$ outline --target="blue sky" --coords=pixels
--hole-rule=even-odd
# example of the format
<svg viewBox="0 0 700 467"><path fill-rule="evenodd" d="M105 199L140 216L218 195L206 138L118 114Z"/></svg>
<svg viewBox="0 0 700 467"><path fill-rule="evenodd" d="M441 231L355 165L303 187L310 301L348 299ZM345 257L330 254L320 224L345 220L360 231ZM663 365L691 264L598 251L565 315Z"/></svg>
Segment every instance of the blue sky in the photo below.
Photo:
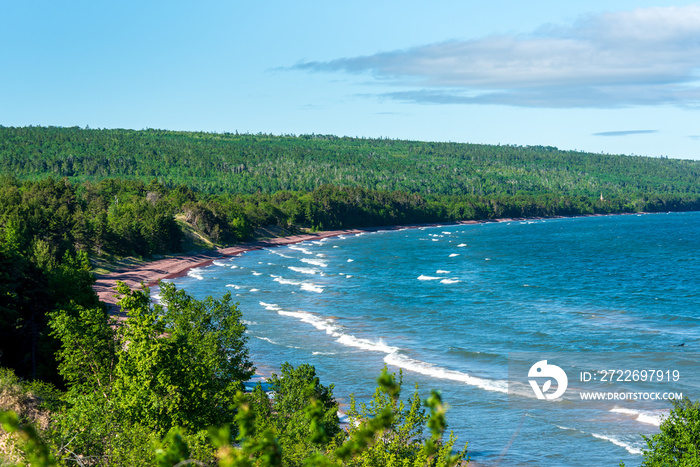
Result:
<svg viewBox="0 0 700 467"><path fill-rule="evenodd" d="M2 1L0 29L0 126L46 125L103 128L145 128L285 134L307 133L497 144L544 145L587 151L700 159L700 4L690 2L604 1L420 1L286 2L180 1L65 2Z"/></svg>

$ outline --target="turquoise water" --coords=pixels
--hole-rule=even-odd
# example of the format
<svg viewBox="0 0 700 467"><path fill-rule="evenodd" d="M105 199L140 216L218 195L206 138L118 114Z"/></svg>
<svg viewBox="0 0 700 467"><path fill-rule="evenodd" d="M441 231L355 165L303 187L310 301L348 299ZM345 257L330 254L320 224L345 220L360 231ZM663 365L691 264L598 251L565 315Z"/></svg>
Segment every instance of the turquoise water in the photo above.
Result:
<svg viewBox="0 0 700 467"><path fill-rule="evenodd" d="M344 404L352 392L360 399L369 398L382 366L404 374L406 396L417 382L423 393L437 387L449 405L448 421L462 444L468 441L470 457L480 465L597 465L639 465L644 444L640 434L658 433L659 418L670 405L650 408L642 404L620 403L586 410L563 403L525 409L508 403L508 357L519 352L607 352L657 355L656 366L664 366L663 355L671 354L683 370L683 393L700 398L700 383L687 375L698 375L695 353L700 346L700 213L657 214L521 221L372 232L250 252L195 270L173 282L197 297L233 293L248 325L252 358L262 370L275 371L281 362L314 364L324 384L334 383L336 397Z"/></svg>

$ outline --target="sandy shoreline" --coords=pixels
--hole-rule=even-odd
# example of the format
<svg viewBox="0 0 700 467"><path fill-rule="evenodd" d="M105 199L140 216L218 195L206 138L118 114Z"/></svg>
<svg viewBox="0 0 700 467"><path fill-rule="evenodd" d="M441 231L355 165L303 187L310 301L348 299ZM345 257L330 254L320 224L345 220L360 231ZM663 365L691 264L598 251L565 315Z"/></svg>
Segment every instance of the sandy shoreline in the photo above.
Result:
<svg viewBox="0 0 700 467"><path fill-rule="evenodd" d="M244 243L230 247L192 255L184 255L156 260L139 265L118 270L107 274L97 275L96 282L93 287L100 300L108 305L114 314L119 314L120 310L117 306L114 288L117 281L122 281L132 288L138 288L142 283L149 287L156 285L159 280L176 278L187 274L190 269L207 266L218 259L234 256L244 252L326 238L347 234L351 235L367 231L366 229L329 231L285 237L276 238L268 240Z"/></svg>
<svg viewBox="0 0 700 467"><path fill-rule="evenodd" d="M551 217L516 218L506 218L483 220L475 220L439 223L403 225L328 231L291 236L239 244L234 246L193 255L184 255L157 260L98 276L93 288L101 301L108 305L112 314L121 316L121 311L117 305L114 289L117 281L122 281L132 288L138 288L142 283L150 287L156 285L159 280L180 277L186 275L189 270L198 267L205 267L209 265L215 260L234 256L244 252L316 240L344 235L352 235L367 232L397 230L413 228L476 224L498 222L508 222L561 218L565 216L553 216ZM591 216L601 216L610 214L594 214Z"/></svg>

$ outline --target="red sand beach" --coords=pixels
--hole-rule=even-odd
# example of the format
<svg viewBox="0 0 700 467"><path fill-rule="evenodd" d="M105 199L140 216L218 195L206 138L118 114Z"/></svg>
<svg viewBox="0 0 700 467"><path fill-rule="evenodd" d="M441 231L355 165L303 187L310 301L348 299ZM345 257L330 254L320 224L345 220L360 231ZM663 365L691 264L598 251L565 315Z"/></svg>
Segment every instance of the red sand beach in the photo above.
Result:
<svg viewBox="0 0 700 467"><path fill-rule="evenodd" d="M190 269L209 265L215 260L220 258L234 256L243 252L265 248L296 243L347 234L356 234L367 230L341 230L337 231L327 231L309 234L298 235L240 244L232 247L215 250L194 255L185 255L157 260L98 276L94 288L100 300L111 306L112 313L118 314L119 310L116 304L116 300L114 289L117 281L122 281L132 288L138 288L142 283L148 286L156 285L159 280L179 277L186 274Z"/></svg>

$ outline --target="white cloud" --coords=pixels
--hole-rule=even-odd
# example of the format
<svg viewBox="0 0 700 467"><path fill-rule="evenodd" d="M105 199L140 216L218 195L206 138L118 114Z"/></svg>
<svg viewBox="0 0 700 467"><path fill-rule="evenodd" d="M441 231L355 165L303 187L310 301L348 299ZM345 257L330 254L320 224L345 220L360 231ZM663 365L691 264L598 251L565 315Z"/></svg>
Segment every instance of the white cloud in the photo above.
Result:
<svg viewBox="0 0 700 467"><path fill-rule="evenodd" d="M594 133L593 136L617 137L643 134L648 134L657 133L657 130L623 130L619 131L608 131L604 132Z"/></svg>
<svg viewBox="0 0 700 467"><path fill-rule="evenodd" d="M600 108L666 104L684 107L694 107L700 104L700 6L643 9L584 17L569 27L546 25L528 36L502 35L467 41L452 41L365 56L342 58L326 62L304 62L293 67L302 70L329 72L370 73L381 82L400 86L403 90L384 94L388 98L425 103L486 103L533 107L596 107Z"/></svg>

